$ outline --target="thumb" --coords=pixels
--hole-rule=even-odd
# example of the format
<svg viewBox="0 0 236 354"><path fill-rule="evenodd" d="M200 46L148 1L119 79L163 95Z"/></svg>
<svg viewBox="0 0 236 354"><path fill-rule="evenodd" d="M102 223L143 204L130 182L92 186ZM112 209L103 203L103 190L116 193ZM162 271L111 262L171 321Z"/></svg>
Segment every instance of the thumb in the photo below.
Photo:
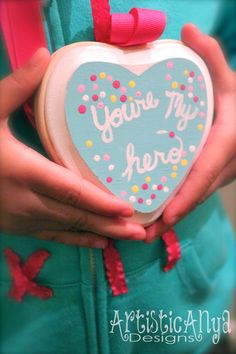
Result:
<svg viewBox="0 0 236 354"><path fill-rule="evenodd" d="M11 74L5 78L0 82L0 118L5 118L15 110L27 100L33 93L36 89L40 82L42 78L50 59L50 54L46 48L40 48L26 64L22 67L18 69Z"/></svg>

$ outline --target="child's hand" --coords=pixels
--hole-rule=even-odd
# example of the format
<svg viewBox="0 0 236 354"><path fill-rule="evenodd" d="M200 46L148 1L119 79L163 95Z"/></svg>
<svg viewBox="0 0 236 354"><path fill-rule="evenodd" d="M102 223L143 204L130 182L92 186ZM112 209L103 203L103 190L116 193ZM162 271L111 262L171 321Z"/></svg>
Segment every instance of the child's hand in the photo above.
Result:
<svg viewBox="0 0 236 354"><path fill-rule="evenodd" d="M219 45L216 40L201 33L194 25L188 24L183 27L182 32L182 39L184 43L190 47L200 55L206 63L210 71L213 82L215 102L215 120L206 144L198 159L182 187L178 193L165 209L162 216L157 222L147 229L147 240L150 242L167 230L171 226L175 224L179 221L218 188L230 182L236 178L236 73L229 68Z"/></svg>
<svg viewBox="0 0 236 354"><path fill-rule="evenodd" d="M0 181L1 185L0 194L0 230L7 233L30 235L45 239L83 246L104 248L107 244L107 237L124 239L141 240L145 238L145 231L143 227L121 219L120 217L129 217L134 213L130 204L104 192L90 183L80 178L68 170L50 161L35 151L16 140L9 131L6 117L29 98L39 84L49 62L49 54L46 49L40 49L28 64L3 80L0 85L1 92L0 119Z"/></svg>

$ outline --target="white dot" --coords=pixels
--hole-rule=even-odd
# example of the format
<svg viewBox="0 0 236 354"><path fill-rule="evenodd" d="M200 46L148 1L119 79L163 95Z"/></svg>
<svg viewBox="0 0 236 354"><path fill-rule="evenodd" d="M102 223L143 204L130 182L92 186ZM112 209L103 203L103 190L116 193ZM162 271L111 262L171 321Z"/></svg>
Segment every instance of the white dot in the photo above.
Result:
<svg viewBox="0 0 236 354"><path fill-rule="evenodd" d="M157 189L157 185L155 184L153 184L152 187L153 190L156 190Z"/></svg>
<svg viewBox="0 0 236 354"><path fill-rule="evenodd" d="M147 199L146 202L146 203L149 207L152 203L152 200L151 199Z"/></svg>
<svg viewBox="0 0 236 354"><path fill-rule="evenodd" d="M191 152L195 152L196 148L194 145L190 145L189 148L190 153Z"/></svg>
<svg viewBox="0 0 236 354"><path fill-rule="evenodd" d="M99 162L101 158L99 155L95 155L94 157L94 161Z"/></svg>
<svg viewBox="0 0 236 354"><path fill-rule="evenodd" d="M188 80L189 83L192 83L193 82L193 78L191 77L189 77Z"/></svg>
<svg viewBox="0 0 236 354"><path fill-rule="evenodd" d="M130 196L129 199L130 202L134 203L136 201L136 197L134 196Z"/></svg>
<svg viewBox="0 0 236 354"><path fill-rule="evenodd" d="M205 102L204 101L200 101L200 106L205 106Z"/></svg>
<svg viewBox="0 0 236 354"><path fill-rule="evenodd" d="M193 93L191 92L189 92L188 95L189 98L192 98L193 97Z"/></svg>
<svg viewBox="0 0 236 354"><path fill-rule="evenodd" d="M165 193L169 192L169 188L165 186L163 189L163 190Z"/></svg>
<svg viewBox="0 0 236 354"><path fill-rule="evenodd" d="M111 171L113 171L115 167L115 166L111 164L111 165L108 166L108 170Z"/></svg>
<svg viewBox="0 0 236 354"><path fill-rule="evenodd" d="M106 93L103 91L100 92L100 97L103 98L107 97L106 96Z"/></svg>
<svg viewBox="0 0 236 354"><path fill-rule="evenodd" d="M89 96L87 95L83 95L82 99L85 101L89 101Z"/></svg>

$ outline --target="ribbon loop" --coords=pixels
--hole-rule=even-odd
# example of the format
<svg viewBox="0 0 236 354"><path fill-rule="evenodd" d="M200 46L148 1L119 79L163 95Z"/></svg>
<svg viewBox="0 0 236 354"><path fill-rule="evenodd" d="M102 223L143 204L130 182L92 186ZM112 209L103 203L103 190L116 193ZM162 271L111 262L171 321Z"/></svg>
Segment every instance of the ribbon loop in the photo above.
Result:
<svg viewBox="0 0 236 354"><path fill-rule="evenodd" d="M156 10L144 9L138 8L134 8L127 14L111 14L110 43L117 44L123 46L128 46L142 44L153 41L160 37L163 32L165 28L166 22L166 18L164 13L160 11Z"/></svg>

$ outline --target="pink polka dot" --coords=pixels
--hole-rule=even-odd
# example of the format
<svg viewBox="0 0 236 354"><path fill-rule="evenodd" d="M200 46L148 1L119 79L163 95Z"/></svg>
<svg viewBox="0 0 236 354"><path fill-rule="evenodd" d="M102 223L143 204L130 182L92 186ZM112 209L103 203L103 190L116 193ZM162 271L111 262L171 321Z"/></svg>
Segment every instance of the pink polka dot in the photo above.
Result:
<svg viewBox="0 0 236 354"><path fill-rule="evenodd" d="M96 81L97 77L96 75L91 75L90 78L91 81Z"/></svg>
<svg viewBox="0 0 236 354"><path fill-rule="evenodd" d="M107 78L108 81L112 81L112 76L110 75L108 75Z"/></svg>
<svg viewBox="0 0 236 354"><path fill-rule="evenodd" d="M84 114L86 111L86 106L84 105L80 105L78 108L78 110L80 114Z"/></svg>
<svg viewBox="0 0 236 354"><path fill-rule="evenodd" d="M166 75L166 80L168 81L172 80L172 76L169 74Z"/></svg>
<svg viewBox="0 0 236 354"><path fill-rule="evenodd" d="M151 194L150 198L153 199L157 198L156 197L156 195L155 194Z"/></svg>
<svg viewBox="0 0 236 354"><path fill-rule="evenodd" d="M138 201L139 204L142 204L143 202L143 198L139 198Z"/></svg>
<svg viewBox="0 0 236 354"><path fill-rule="evenodd" d="M94 90L98 90L98 85L96 84L94 84L93 87Z"/></svg>
<svg viewBox="0 0 236 354"><path fill-rule="evenodd" d="M85 90L85 85L81 84L79 84L77 88L78 91L80 92L84 92Z"/></svg>
<svg viewBox="0 0 236 354"><path fill-rule="evenodd" d="M183 83L180 87L182 91L184 91L186 87L185 86Z"/></svg>
<svg viewBox="0 0 236 354"><path fill-rule="evenodd" d="M107 177L106 179L107 183L111 183L112 181L112 177Z"/></svg>
<svg viewBox="0 0 236 354"><path fill-rule="evenodd" d="M171 138L175 137L175 133L173 132L169 132L169 137Z"/></svg>
<svg viewBox="0 0 236 354"><path fill-rule="evenodd" d="M162 175L161 180L163 183L167 182L167 177L166 176L163 176Z"/></svg>
<svg viewBox="0 0 236 354"><path fill-rule="evenodd" d="M125 191L121 191L120 195L124 197L125 196L127 195L127 192Z"/></svg>
<svg viewBox="0 0 236 354"><path fill-rule="evenodd" d="M200 82L204 79L203 78L200 74L197 79L198 82Z"/></svg>
<svg viewBox="0 0 236 354"><path fill-rule="evenodd" d="M120 87L120 82L117 80L115 80L112 85L113 85L114 88L117 89Z"/></svg>
<svg viewBox="0 0 236 354"><path fill-rule="evenodd" d="M122 102L126 102L127 98L125 95L121 95L123 96L120 96L120 101Z"/></svg>
<svg viewBox="0 0 236 354"><path fill-rule="evenodd" d="M157 187L158 190L162 190L163 188L162 184L159 184Z"/></svg>
<svg viewBox="0 0 236 354"><path fill-rule="evenodd" d="M182 157L186 157L187 153L184 149L181 153L181 155Z"/></svg>
<svg viewBox="0 0 236 354"><path fill-rule="evenodd" d="M100 109L104 108L104 103L103 102L99 102L98 105L99 110Z"/></svg>
<svg viewBox="0 0 236 354"><path fill-rule="evenodd" d="M122 86L120 90L121 92L121 93L125 94L127 92L127 88L123 86L123 88Z"/></svg>
<svg viewBox="0 0 236 354"><path fill-rule="evenodd" d="M171 69L172 67L173 69L173 62L172 61L168 61L167 64L167 68Z"/></svg>
<svg viewBox="0 0 236 354"><path fill-rule="evenodd" d="M189 74L189 76L193 78L195 75L194 71L191 71Z"/></svg>
<svg viewBox="0 0 236 354"><path fill-rule="evenodd" d="M93 101L97 101L98 99L98 95L94 94L93 96L92 94L92 99Z"/></svg>
<svg viewBox="0 0 236 354"><path fill-rule="evenodd" d="M142 185L142 189L145 190L149 189L148 188L148 183L147 185L146 183Z"/></svg>
<svg viewBox="0 0 236 354"><path fill-rule="evenodd" d="M137 91L136 94L137 97L140 97L142 95L141 91Z"/></svg>
<svg viewBox="0 0 236 354"><path fill-rule="evenodd" d="M108 154L104 154L103 157L104 162L105 161L109 161L110 160L110 156Z"/></svg>
<svg viewBox="0 0 236 354"><path fill-rule="evenodd" d="M201 111L200 110L199 115L202 119L203 118L205 117L205 112Z"/></svg>
<svg viewBox="0 0 236 354"><path fill-rule="evenodd" d="M193 96L195 97L193 98L194 102L198 102L199 98L197 96Z"/></svg>
<svg viewBox="0 0 236 354"><path fill-rule="evenodd" d="M205 85L203 84L202 83L200 87L203 91L205 89Z"/></svg>
<svg viewBox="0 0 236 354"><path fill-rule="evenodd" d="M188 86L188 89L191 93L193 90L193 86L189 85L191 86Z"/></svg>

